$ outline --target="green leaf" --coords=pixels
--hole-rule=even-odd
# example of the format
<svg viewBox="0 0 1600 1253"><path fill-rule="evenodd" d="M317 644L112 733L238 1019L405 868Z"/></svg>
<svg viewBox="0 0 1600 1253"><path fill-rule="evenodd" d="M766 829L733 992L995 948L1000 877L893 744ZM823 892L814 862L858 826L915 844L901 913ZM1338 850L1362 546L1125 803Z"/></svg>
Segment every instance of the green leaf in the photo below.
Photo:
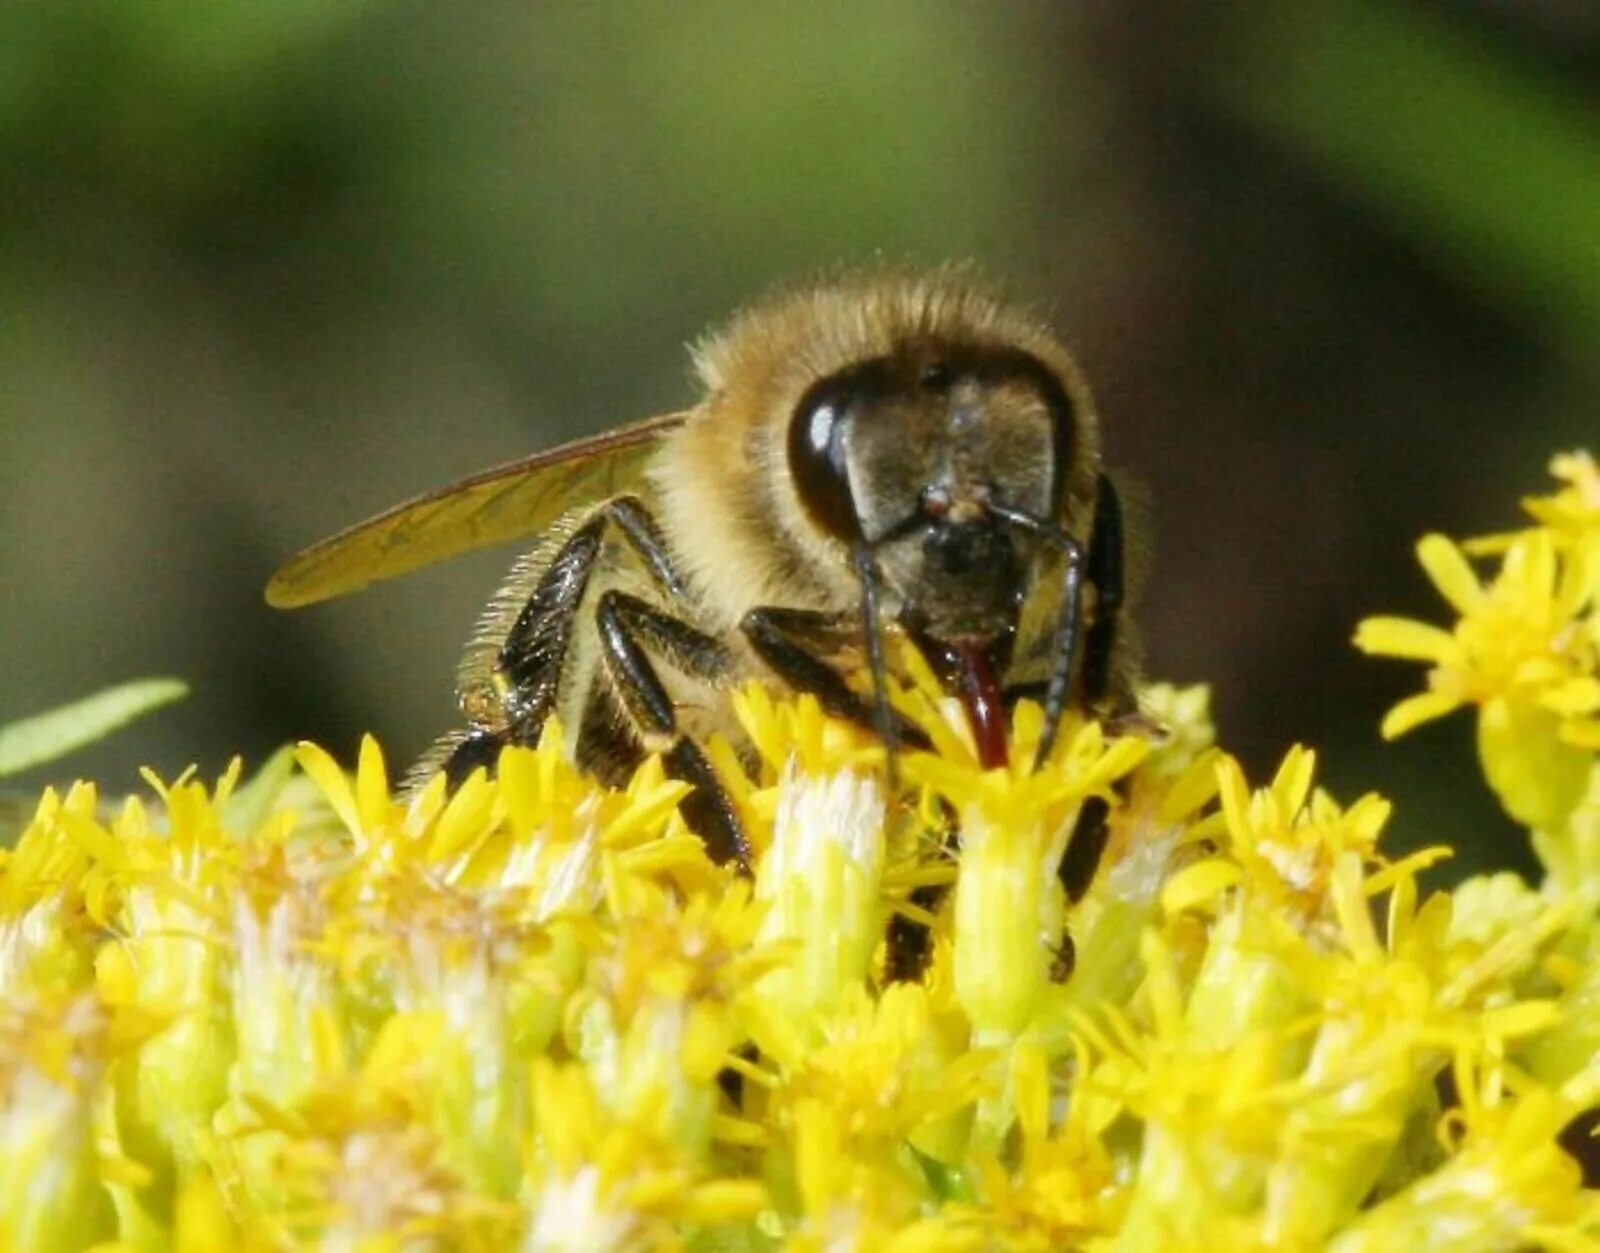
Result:
<svg viewBox="0 0 1600 1253"><path fill-rule="evenodd" d="M182 681L170 678L148 678L122 684L65 706L0 726L0 778L55 760L101 739L135 719L184 697L189 690Z"/></svg>
<svg viewBox="0 0 1600 1253"><path fill-rule="evenodd" d="M1235 117L1306 158L1311 169L1369 207L1435 265L1535 325L1542 325L1586 366L1593 361L1600 302L1600 117L1578 84L1532 70L1525 59L1425 6L1387 4L1379 0L1325 0L1317 5L1227 5L1215 55L1206 59L1205 91Z"/></svg>
<svg viewBox="0 0 1600 1253"><path fill-rule="evenodd" d="M959 1167L947 1164L923 1153L908 1142L905 1147L909 1150L914 1161L921 1167L926 1181L933 1195L943 1202L961 1202L970 1203L976 1200L976 1194L966 1171Z"/></svg>

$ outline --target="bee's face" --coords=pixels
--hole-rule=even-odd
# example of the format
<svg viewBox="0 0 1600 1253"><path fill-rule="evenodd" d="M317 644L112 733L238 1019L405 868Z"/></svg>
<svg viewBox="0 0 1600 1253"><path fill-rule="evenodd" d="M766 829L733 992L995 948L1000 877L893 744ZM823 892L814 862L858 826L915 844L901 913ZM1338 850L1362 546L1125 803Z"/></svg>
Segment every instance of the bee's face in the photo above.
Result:
<svg viewBox="0 0 1600 1253"><path fill-rule="evenodd" d="M1043 520L1058 517L1075 448L1073 403L1061 381L1041 361L1015 348L926 345L873 359L826 378L809 389L794 412L789 431L789 463L802 504L812 522L836 539L869 550L887 588L908 620L943 640L991 640L1015 624L1031 571L1033 542L990 509L996 505Z"/></svg>

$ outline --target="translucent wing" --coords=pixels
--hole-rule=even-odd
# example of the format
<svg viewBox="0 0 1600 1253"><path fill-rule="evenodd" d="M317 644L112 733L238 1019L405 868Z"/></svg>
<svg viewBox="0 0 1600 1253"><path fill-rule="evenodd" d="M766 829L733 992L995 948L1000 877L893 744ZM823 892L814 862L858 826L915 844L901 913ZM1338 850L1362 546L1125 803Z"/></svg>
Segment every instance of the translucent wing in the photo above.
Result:
<svg viewBox="0 0 1600 1253"><path fill-rule="evenodd" d="M664 415L562 445L480 473L397 506L300 551L273 576L266 589L266 601L278 608L294 608L333 598L465 552L517 539L545 528L570 509L618 494L636 483L660 440L685 421L686 411Z"/></svg>

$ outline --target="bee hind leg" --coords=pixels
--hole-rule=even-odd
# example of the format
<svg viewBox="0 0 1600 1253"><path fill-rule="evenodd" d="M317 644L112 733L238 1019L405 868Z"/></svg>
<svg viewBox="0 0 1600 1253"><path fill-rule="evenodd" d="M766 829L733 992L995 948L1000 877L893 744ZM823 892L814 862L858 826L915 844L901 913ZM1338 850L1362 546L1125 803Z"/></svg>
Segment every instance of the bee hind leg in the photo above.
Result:
<svg viewBox="0 0 1600 1253"><path fill-rule="evenodd" d="M409 768L400 787L400 793L404 798L418 793L437 774L443 772L448 792L454 793L474 771L481 768L492 776L496 769L500 752L511 740L507 731L480 725L470 725L464 729L451 731L438 738L430 748Z"/></svg>
<svg viewBox="0 0 1600 1253"><path fill-rule="evenodd" d="M686 818L706 842L709 854L720 863L735 862L741 871L750 873L750 849L741 819L701 748L681 729L672 697L662 682L649 653L656 652L685 674L712 682L722 679L731 669L732 659L722 642L636 596L612 589L601 595L596 610L603 671L642 748L661 753L670 774L695 788L682 806Z"/></svg>

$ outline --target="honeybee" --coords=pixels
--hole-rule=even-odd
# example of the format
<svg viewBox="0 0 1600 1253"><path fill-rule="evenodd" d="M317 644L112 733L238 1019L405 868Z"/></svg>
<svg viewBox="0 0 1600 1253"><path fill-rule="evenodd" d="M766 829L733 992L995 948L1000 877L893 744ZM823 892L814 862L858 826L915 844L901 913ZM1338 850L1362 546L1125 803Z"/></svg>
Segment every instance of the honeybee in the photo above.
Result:
<svg viewBox="0 0 1600 1253"><path fill-rule="evenodd" d="M703 395L696 406L531 455L403 504L302 551L273 576L266 597L279 608L310 604L481 546L538 535L486 609L461 662L457 686L464 723L423 760L456 784L477 767L493 769L502 746L532 742L553 713L576 730L575 757L602 779L620 780L649 752L693 788L685 813L717 859L749 865L744 828L701 746L710 730L729 727L728 687L755 674L815 695L828 711L875 729L893 753L920 733L900 721L885 698L886 632L909 635L965 710L984 764L1004 762L1006 713L1023 694L1040 698L1045 709L1042 761L1069 705L1107 714L1129 706L1131 645L1124 618L1122 505L1102 466L1101 432L1090 393L1074 360L1045 326L962 270L925 274L873 270L779 293L745 311L692 351ZM867 697L846 679L863 668L873 680Z"/></svg>

